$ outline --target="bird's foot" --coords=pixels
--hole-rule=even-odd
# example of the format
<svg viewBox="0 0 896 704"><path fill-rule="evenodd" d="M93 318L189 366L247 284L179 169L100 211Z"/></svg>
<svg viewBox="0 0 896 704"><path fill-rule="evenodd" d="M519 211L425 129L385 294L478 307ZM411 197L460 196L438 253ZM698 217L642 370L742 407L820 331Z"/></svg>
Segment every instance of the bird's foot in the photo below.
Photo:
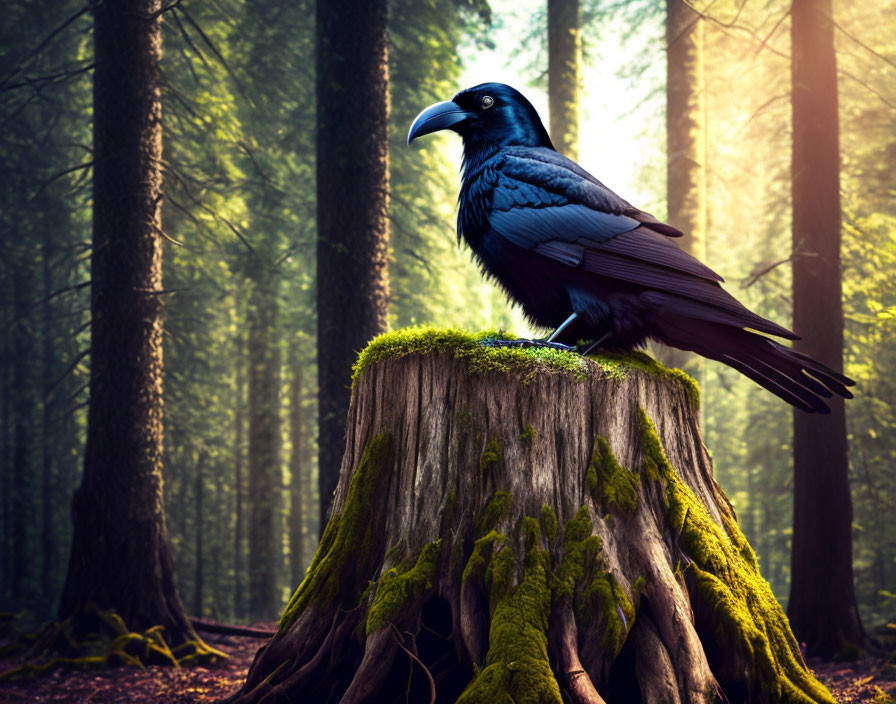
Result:
<svg viewBox="0 0 896 704"><path fill-rule="evenodd" d="M565 351L575 351L575 347L555 342L551 342L541 339L520 339L508 340L492 338L486 338L479 341L485 347L501 348L505 347L512 348L544 348L555 349Z"/></svg>

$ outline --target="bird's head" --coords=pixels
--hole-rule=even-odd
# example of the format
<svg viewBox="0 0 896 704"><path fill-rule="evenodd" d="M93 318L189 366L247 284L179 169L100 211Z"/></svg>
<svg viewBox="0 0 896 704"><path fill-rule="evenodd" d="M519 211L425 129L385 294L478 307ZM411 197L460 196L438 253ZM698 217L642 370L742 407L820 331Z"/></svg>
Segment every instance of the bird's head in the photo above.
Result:
<svg viewBox="0 0 896 704"><path fill-rule="evenodd" d="M438 131L448 129L455 131L464 139L465 145L488 143L498 146L543 146L553 148L550 138L533 106L519 91L507 85L499 83L485 83L460 91L452 100L434 104L423 110L412 123L408 136L408 144L418 137Z"/></svg>

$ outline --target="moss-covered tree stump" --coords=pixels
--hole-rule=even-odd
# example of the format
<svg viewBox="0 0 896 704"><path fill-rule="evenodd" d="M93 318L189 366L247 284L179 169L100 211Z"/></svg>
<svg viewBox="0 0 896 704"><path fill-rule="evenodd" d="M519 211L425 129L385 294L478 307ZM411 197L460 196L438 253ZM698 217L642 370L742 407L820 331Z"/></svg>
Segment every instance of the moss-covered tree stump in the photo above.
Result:
<svg viewBox="0 0 896 704"><path fill-rule="evenodd" d="M575 702L833 702L832 698L806 668L783 612L759 573L754 555L738 526L732 507L716 483L699 431L696 386L680 372L664 369L645 355L581 357L560 351L484 348L472 334L412 329L376 339L359 358L349 415L346 449L330 518L313 563L284 612L277 635L258 652L238 702L460 702L468 704Z"/></svg>

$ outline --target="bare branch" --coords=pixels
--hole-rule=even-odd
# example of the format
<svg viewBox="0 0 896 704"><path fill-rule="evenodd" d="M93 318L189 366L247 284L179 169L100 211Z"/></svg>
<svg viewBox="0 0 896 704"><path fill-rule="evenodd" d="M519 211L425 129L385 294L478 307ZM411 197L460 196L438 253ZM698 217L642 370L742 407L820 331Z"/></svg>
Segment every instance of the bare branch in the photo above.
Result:
<svg viewBox="0 0 896 704"><path fill-rule="evenodd" d="M94 69L96 64L93 62L80 68L69 70L33 77L24 76L20 82L4 86L0 89L0 93L5 92L12 91L22 87L39 85L42 87L48 84L62 82L71 77L85 73ZM56 79L63 79L62 81Z"/></svg>
<svg viewBox="0 0 896 704"><path fill-rule="evenodd" d="M0 88L4 87L13 77L19 73L27 62L38 54L57 36L80 17L89 11L92 5L88 3L66 20L46 37L32 50L27 53L16 65L6 78L0 81Z"/></svg>
<svg viewBox="0 0 896 704"><path fill-rule="evenodd" d="M93 159L91 161L66 169L56 174L44 182L32 196L28 202L30 203L37 199L49 185L68 174L82 170L91 168L94 164Z"/></svg>
<svg viewBox="0 0 896 704"><path fill-rule="evenodd" d="M237 89L250 106L255 107L253 101L249 98L237 76L224 57L211 40L183 7L177 9L177 12L182 14L189 24L194 28L215 56L216 56L232 79Z"/></svg>
<svg viewBox="0 0 896 704"><path fill-rule="evenodd" d="M847 37L870 53L884 61L892 67L896 68L896 61L893 60L877 51L863 42L857 37L848 31L835 20L832 19L834 26Z"/></svg>

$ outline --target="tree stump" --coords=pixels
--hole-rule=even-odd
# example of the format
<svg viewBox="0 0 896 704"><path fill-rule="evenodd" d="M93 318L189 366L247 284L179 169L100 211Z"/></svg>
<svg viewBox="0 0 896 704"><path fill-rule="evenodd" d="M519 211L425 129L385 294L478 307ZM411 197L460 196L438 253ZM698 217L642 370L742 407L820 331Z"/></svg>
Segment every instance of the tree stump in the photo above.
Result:
<svg viewBox="0 0 896 704"><path fill-rule="evenodd" d="M738 527L733 509L716 482L699 432L697 387L682 372L666 369L644 354L581 357L556 350L488 348L466 332L415 329L381 335L360 356L354 377L345 453L330 518L311 566L283 614L277 634L259 651L236 702L450 702L492 704L501 702L834 702L806 668L781 607L758 571L755 555Z"/></svg>

